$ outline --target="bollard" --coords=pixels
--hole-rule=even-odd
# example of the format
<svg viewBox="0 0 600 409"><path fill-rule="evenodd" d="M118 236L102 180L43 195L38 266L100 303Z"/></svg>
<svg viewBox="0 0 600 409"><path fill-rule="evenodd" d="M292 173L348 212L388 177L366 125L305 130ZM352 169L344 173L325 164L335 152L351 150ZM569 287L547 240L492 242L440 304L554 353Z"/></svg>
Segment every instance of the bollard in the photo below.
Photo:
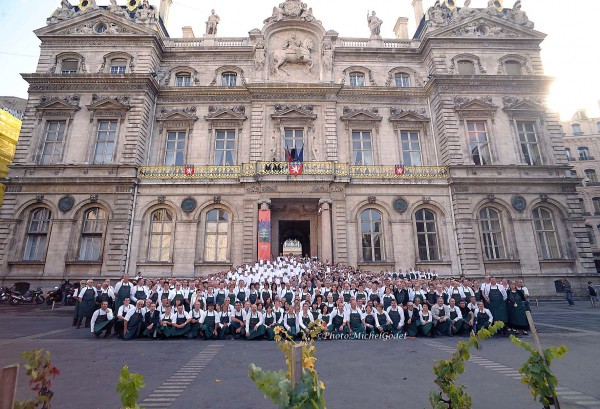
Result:
<svg viewBox="0 0 600 409"><path fill-rule="evenodd" d="M19 367L19 363L11 366L6 367L0 370L0 409L12 409L14 404L14 400L16 395L17 379Z"/></svg>
<svg viewBox="0 0 600 409"><path fill-rule="evenodd" d="M302 372L303 350L303 344L297 344L292 347L291 352L291 378L292 388L295 388L300 381L302 377Z"/></svg>

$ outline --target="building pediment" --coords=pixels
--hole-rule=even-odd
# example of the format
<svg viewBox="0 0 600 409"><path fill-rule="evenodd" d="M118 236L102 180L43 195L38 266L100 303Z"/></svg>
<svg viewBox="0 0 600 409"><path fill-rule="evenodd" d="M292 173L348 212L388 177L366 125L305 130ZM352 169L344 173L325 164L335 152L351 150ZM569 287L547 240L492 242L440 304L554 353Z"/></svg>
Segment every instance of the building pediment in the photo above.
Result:
<svg viewBox="0 0 600 409"><path fill-rule="evenodd" d="M224 106L209 106L209 114L205 118L209 125L209 129L216 127L229 127L241 129L244 121L247 119L244 106L232 106L228 107Z"/></svg>
<svg viewBox="0 0 600 409"><path fill-rule="evenodd" d="M503 105L504 103L503 111L507 112L511 116L532 116L541 117L546 111L546 109L539 98L519 98L508 96L503 97Z"/></svg>
<svg viewBox="0 0 600 409"><path fill-rule="evenodd" d="M413 110L407 110L395 108L390 108L390 113L389 122L407 122L418 123L429 122L429 118L425 116L426 114L425 109Z"/></svg>
<svg viewBox="0 0 600 409"><path fill-rule="evenodd" d="M126 111L130 109L130 100L128 96L112 97L104 96L100 96L96 94L92 94L92 103L85 107L89 110L124 110Z"/></svg>
<svg viewBox="0 0 600 409"><path fill-rule="evenodd" d="M382 119L378 112L378 108L364 109L352 109L348 107L344 107L343 115L341 117L341 121L364 122L380 122Z"/></svg>
<svg viewBox="0 0 600 409"><path fill-rule="evenodd" d="M39 111L60 110L77 111L81 108L79 106L80 96L78 95L71 95L73 96L61 97L52 97L44 96L40 99L40 103L35 108Z"/></svg>
<svg viewBox="0 0 600 409"><path fill-rule="evenodd" d="M182 108L176 107L178 108L162 108L156 120L160 125L160 132L166 127L184 127L192 130L194 124L199 118L196 114L196 107L188 107Z"/></svg>
<svg viewBox="0 0 600 409"><path fill-rule="evenodd" d="M68 18L57 20L46 27L36 30L35 33L38 37L52 35L90 35L99 36L122 35L155 35L155 31L144 25L136 22L124 14L120 15L112 12L104 8L100 8L95 10L83 12L75 12Z"/></svg>
<svg viewBox="0 0 600 409"><path fill-rule="evenodd" d="M275 108L275 113L270 116L274 119L286 120L313 120L317 118L317 115L313 113L314 107L311 105L306 105L302 106L296 105L277 105Z"/></svg>

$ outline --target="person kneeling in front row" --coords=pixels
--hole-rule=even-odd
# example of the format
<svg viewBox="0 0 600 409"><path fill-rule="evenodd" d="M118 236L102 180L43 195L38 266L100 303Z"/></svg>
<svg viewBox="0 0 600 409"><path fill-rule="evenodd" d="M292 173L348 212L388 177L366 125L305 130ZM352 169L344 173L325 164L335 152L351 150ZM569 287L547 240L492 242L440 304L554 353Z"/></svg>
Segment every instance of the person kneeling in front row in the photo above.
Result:
<svg viewBox="0 0 600 409"><path fill-rule="evenodd" d="M106 338L110 337L113 325L113 318L114 318L112 310L108 306L108 301L103 301L100 309L95 311L92 317L91 322L91 331L98 339L104 330L104 337Z"/></svg>

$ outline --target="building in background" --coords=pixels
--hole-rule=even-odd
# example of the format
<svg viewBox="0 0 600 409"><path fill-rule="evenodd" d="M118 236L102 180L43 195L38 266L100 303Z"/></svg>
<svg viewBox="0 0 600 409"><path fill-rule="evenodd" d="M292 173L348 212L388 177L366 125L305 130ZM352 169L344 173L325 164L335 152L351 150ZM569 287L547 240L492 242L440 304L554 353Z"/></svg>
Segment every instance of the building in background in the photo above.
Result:
<svg viewBox="0 0 600 409"><path fill-rule="evenodd" d="M562 122L563 130L563 139L567 156L573 168L573 175L583 179L577 189L585 221L585 226L593 253L597 271L600 272L600 118L590 118L585 110L578 110L570 120Z"/></svg>
<svg viewBox="0 0 600 409"><path fill-rule="evenodd" d="M23 113L26 107L27 101L24 99L13 97L6 97L0 96L0 178L5 178L8 173L8 166L12 163L14 156L23 118ZM4 184L0 183L0 207L3 203L5 187Z"/></svg>
<svg viewBox="0 0 600 409"><path fill-rule="evenodd" d="M454 2L438 2L424 14L421 0L413 1L418 28L413 38L408 38L406 17L396 21L396 39L382 39L379 33L382 20L373 12L363 27L369 38L343 38L320 22L304 2L287 0L273 9L265 7L265 21L248 21L249 37L218 37L219 16L209 15L205 34L197 37L188 26L181 38L170 37L164 27L171 1L163 0L159 11L147 5L70 7L64 3L36 33L42 44L37 71L23 76L30 84L28 105L0 219L0 269L5 280L54 280L87 277L119 277L125 271L152 276L197 276L280 254L285 249L374 271L417 268L445 275L479 277L486 275L525 279L530 290L538 294L554 293L553 280L567 275L576 288L597 273L576 189L579 179L571 174L558 119L543 104L552 80L544 75L539 49L545 35L535 30L522 8L503 9L500 2L490 2L488 9L454 8Z"/></svg>

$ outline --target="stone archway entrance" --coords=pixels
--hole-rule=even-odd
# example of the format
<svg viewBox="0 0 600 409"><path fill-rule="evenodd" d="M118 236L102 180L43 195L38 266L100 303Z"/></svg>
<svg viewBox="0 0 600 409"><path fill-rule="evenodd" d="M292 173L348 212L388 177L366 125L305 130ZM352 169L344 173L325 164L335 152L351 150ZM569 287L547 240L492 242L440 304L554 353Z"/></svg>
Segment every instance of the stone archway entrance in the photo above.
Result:
<svg viewBox="0 0 600 409"><path fill-rule="evenodd" d="M279 220L279 234L278 241L279 245L278 254L286 254L284 251L284 244L289 240L296 240L300 243L301 247L302 256L307 255L311 255L310 238L310 221Z"/></svg>

